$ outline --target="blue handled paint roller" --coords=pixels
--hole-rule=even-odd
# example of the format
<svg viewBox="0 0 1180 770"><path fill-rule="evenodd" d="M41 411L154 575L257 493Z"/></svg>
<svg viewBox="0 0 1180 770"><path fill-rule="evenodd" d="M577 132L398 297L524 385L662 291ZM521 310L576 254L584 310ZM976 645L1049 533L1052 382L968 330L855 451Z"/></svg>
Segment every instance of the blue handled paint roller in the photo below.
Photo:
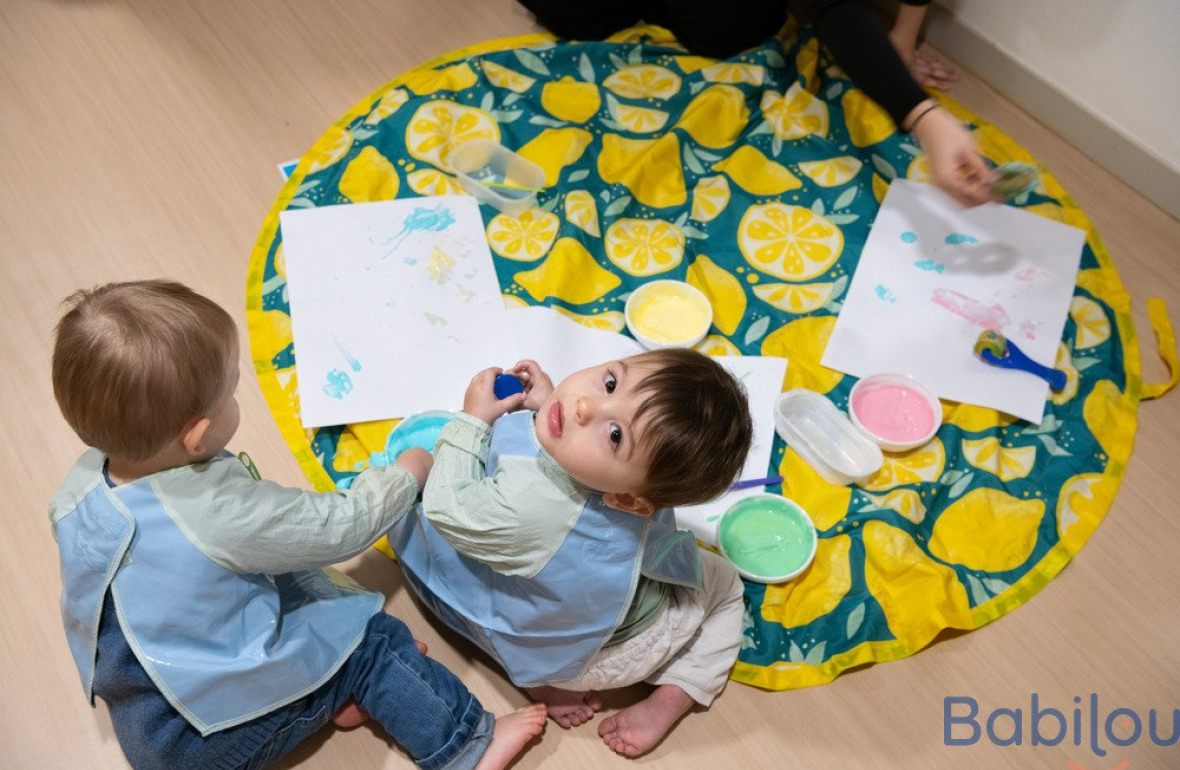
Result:
<svg viewBox="0 0 1180 770"><path fill-rule="evenodd" d="M975 354L985 362L998 367L1023 371L1033 374L1047 381L1054 392L1061 392L1067 385L1067 376L1065 372L1045 366L1029 358L1022 350L1000 333L993 330L984 330L979 335L974 347Z"/></svg>

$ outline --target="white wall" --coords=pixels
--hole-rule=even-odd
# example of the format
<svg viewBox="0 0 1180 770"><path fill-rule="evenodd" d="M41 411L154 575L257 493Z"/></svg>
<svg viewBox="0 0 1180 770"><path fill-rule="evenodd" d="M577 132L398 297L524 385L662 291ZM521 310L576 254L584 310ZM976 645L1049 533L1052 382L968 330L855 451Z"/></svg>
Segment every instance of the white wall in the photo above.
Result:
<svg viewBox="0 0 1180 770"><path fill-rule="evenodd" d="M937 0L959 22L1041 77L1050 85L1138 145L1175 172L1180 172L1180 3L1176 0Z"/></svg>

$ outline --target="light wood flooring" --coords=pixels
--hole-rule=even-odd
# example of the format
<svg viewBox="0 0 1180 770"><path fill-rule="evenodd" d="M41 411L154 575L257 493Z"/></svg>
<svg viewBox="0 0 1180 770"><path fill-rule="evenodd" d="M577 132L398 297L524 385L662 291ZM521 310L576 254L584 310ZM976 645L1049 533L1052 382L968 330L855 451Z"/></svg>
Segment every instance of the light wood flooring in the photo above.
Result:
<svg viewBox="0 0 1180 770"><path fill-rule="evenodd" d="M363 95L417 64L464 45L535 30L530 19L512 0L168 0L4 0L0 5L0 343L0 458L7 496L0 539L0 766L25 770L125 767L104 710L85 703L58 616L59 575L46 512L49 497L82 447L58 415L49 382L50 337L61 299L78 287L125 279L169 275L222 302L242 325L247 256L280 185L275 163L295 157ZM908 660L859 669L824 687L769 693L733 683L709 712L690 714L660 747L634 764L652 768L976 768L1172 768L1180 766L1180 748L1160 749L1147 740L1095 757L1086 746L1031 747L1028 732L1030 695L1068 712L1075 696L1099 695L1103 717L1117 706L1162 712L1167 736L1173 708L1180 707L1180 516L1174 488L1180 454L1180 393L1141 407L1138 439L1124 484L1105 522L1073 564L1024 607L981 630L948 638ZM1180 225L971 76L953 91L962 102L1009 133L1049 167L1094 221L1132 297L1148 381L1163 378L1143 309L1147 296L1162 295L1180 315ZM388 605L495 711L521 704L525 698L462 644L424 620L385 558L372 551L346 565L349 573L392 597ZM363 728L347 733L324 732L281 765L318 770L410 767L404 756L374 731ZM941 709L948 694L975 697L985 715L1002 706L1024 710L1023 746L945 747ZM232 446L249 450L268 477L289 485L307 484L272 422L243 352L242 426ZM552 725L516 767L568 769L626 766L599 742L593 724L566 732Z"/></svg>

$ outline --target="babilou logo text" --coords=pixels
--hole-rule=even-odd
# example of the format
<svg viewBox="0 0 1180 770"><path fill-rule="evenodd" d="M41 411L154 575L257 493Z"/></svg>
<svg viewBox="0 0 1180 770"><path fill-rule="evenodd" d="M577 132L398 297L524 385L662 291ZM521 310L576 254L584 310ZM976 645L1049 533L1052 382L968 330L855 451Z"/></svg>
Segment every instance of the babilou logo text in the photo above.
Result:
<svg viewBox="0 0 1180 770"><path fill-rule="evenodd" d="M1033 692L1026 707L1001 707L982 713L978 700L969 696L946 696L943 703L943 736L945 746L972 746L984 738L995 746L1056 746L1067 742L1074 746L1086 746L1096 757L1105 757L1110 747L1124 748L1147 741L1161 748L1175 747L1180 737L1180 709L1150 709L1145 712L1125 707L1110 708L1101 704L1098 694L1092 693L1086 698L1074 695L1071 706L1061 708L1045 704L1037 692Z"/></svg>

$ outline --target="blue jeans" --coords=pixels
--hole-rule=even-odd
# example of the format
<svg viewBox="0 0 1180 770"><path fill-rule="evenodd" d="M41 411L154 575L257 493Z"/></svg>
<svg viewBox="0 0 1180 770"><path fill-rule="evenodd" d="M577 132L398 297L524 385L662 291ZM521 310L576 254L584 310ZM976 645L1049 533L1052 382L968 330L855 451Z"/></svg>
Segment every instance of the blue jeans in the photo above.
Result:
<svg viewBox="0 0 1180 770"><path fill-rule="evenodd" d="M319 690L253 720L203 737L162 696L135 656L121 631L112 599L107 594L100 626L93 692L107 703L118 742L132 767L155 770L178 768L253 770L271 764L321 728L352 697L423 770L469 770L475 766L489 744L495 719L447 668L418 652L411 634L403 622L380 612L370 620L365 637L337 674Z"/></svg>

